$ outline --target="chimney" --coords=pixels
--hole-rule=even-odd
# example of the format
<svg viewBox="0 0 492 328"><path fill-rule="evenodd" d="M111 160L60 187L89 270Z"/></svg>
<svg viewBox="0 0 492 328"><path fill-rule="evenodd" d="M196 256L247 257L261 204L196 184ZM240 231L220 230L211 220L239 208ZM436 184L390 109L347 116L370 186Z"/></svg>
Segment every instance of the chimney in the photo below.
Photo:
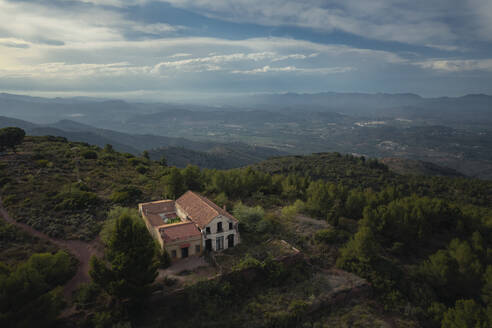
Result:
<svg viewBox="0 0 492 328"><path fill-rule="evenodd" d="M227 211L225 203L223 206L223 210L226 211Z"/></svg>

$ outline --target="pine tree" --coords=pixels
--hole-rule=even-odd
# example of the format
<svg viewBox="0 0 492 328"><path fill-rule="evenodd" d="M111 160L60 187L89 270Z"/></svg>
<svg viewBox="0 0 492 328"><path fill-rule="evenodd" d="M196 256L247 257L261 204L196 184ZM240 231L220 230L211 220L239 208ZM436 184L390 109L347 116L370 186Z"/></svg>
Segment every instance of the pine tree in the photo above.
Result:
<svg viewBox="0 0 492 328"><path fill-rule="evenodd" d="M7 128L0 129L0 151L2 151L7 148L11 148L15 153L15 146L21 144L25 136L25 131L17 127L5 127Z"/></svg>
<svg viewBox="0 0 492 328"><path fill-rule="evenodd" d="M110 238L105 254L106 262L96 257L91 257L91 264L90 275L94 282L102 288L110 295L120 302L127 302L131 306L138 304L148 296L150 284L154 281L157 275L158 261L158 253L156 245L154 241L149 234L144 224L126 214L124 214L117 219L114 230Z"/></svg>

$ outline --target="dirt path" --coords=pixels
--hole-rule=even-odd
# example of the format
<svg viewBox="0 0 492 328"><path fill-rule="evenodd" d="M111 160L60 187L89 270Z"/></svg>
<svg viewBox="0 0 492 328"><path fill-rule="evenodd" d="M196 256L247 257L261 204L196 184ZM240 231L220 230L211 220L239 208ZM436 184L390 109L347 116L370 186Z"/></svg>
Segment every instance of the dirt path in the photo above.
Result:
<svg viewBox="0 0 492 328"><path fill-rule="evenodd" d="M102 245L98 237L89 243L78 240L65 240L53 238L41 232L26 224L18 222L9 216L8 212L3 208L1 197L0 199L0 213L4 220L20 228L28 233L41 239L46 240L69 252L79 261L79 265L76 274L64 287L64 295L67 300L71 301L72 292L82 283L89 282L90 278L88 273L89 269L89 260L92 255L102 256Z"/></svg>

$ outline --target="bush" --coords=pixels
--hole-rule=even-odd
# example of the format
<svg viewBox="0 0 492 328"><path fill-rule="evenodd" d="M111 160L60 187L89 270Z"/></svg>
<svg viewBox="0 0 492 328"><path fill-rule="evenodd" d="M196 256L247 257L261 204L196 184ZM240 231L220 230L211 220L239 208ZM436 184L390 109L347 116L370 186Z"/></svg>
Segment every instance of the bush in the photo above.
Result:
<svg viewBox="0 0 492 328"><path fill-rule="evenodd" d="M100 232L100 236L103 243L108 244L110 237L114 232L116 221L119 217L124 215L129 217L134 220L135 223L144 224L137 209L133 208L128 208L124 207L116 206L109 211L107 218Z"/></svg>
<svg viewBox="0 0 492 328"><path fill-rule="evenodd" d="M77 305L77 308L85 309L90 307L92 303L96 302L98 297L101 293L101 289L96 285L92 283L85 283L80 285L80 286L74 293L74 301Z"/></svg>
<svg viewBox="0 0 492 328"><path fill-rule="evenodd" d="M113 192L110 198L111 201L117 204L124 205L130 205L137 202L140 198L142 194L141 190L134 186L126 186L124 187L119 189Z"/></svg>
<svg viewBox="0 0 492 328"><path fill-rule="evenodd" d="M89 150L84 152L83 151L82 156L86 159L96 159L98 158L98 154L95 151Z"/></svg>
<svg viewBox="0 0 492 328"><path fill-rule="evenodd" d="M81 210L90 208L98 206L102 202L99 198L95 193L83 191L76 191L69 193L61 193L56 196L55 200L59 202L55 207L55 210Z"/></svg>
<svg viewBox="0 0 492 328"><path fill-rule="evenodd" d="M332 244L337 243L342 243L346 241L350 237L349 233L343 230L333 229L335 228L330 228L328 229L324 229L316 231L314 235L315 241L318 243Z"/></svg>
<svg viewBox="0 0 492 328"><path fill-rule="evenodd" d="M141 159L133 157L128 159L128 163L133 166L143 165L144 163Z"/></svg>
<svg viewBox="0 0 492 328"><path fill-rule="evenodd" d="M10 272L5 272L5 269L0 271L0 314L0 325L3 327L47 327L52 326L59 312L63 309L64 305L61 286L72 277L75 272L75 264L67 253L63 252L59 252L53 255L48 253L42 254L34 254L25 262L17 266Z"/></svg>
<svg viewBox="0 0 492 328"><path fill-rule="evenodd" d="M4 197L2 201L3 205L7 207L16 203L17 201L16 195L8 195Z"/></svg>
<svg viewBox="0 0 492 328"><path fill-rule="evenodd" d="M144 174L148 172L148 167L142 165L138 165L136 169L137 172L141 174Z"/></svg>
<svg viewBox="0 0 492 328"><path fill-rule="evenodd" d="M291 219L295 217L298 213L304 210L305 206L304 202L298 199L299 200L296 200L294 204L283 207L281 213L284 218Z"/></svg>
<svg viewBox="0 0 492 328"><path fill-rule="evenodd" d="M240 227L247 231L252 232L256 232L258 222L264 217L265 213L264 209L260 206L252 207L248 207L240 202L233 208L233 215L241 222Z"/></svg>
<svg viewBox="0 0 492 328"><path fill-rule="evenodd" d="M247 254L238 264L233 267L233 270L241 271L242 270L250 268L260 268L262 264L260 261L253 257L249 254Z"/></svg>
<svg viewBox="0 0 492 328"><path fill-rule="evenodd" d="M472 300L458 300L455 305L455 307L450 309L445 313L442 322L442 328L464 328L471 327L482 328L490 327L487 322L487 318L485 313L481 306Z"/></svg>
<svg viewBox="0 0 492 328"><path fill-rule="evenodd" d="M162 269L168 268L171 264L171 259L167 251L164 249L161 254L159 261L160 259L159 267Z"/></svg>
<svg viewBox="0 0 492 328"><path fill-rule="evenodd" d="M50 161L49 161L45 159L39 159L41 160L37 160L36 163L39 167L44 168L49 167L50 165Z"/></svg>
<svg viewBox="0 0 492 328"><path fill-rule="evenodd" d="M2 151L6 148L12 148L15 152L15 146L21 144L25 136L25 131L17 127L5 127L7 128L0 129L0 151Z"/></svg>

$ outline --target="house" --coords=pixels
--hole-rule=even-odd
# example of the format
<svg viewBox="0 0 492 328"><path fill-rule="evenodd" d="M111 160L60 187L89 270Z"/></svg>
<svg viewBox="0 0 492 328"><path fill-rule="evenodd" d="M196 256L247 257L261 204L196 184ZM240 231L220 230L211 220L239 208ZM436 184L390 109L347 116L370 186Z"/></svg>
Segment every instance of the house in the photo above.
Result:
<svg viewBox="0 0 492 328"><path fill-rule="evenodd" d="M201 255L203 251L218 251L233 247L241 241L238 230L238 220L228 212L200 194L188 191L176 200L164 200L139 204L139 211L150 233L170 255L173 260L194 255Z"/></svg>

